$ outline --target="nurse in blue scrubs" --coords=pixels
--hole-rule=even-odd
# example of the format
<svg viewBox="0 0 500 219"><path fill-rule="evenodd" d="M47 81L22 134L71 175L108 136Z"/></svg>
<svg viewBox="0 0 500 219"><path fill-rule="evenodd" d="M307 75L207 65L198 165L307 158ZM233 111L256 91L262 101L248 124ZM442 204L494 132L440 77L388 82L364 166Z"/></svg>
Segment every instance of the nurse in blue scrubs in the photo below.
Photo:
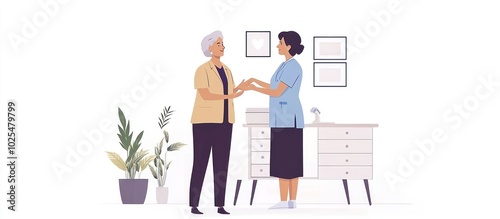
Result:
<svg viewBox="0 0 500 219"><path fill-rule="evenodd" d="M299 34L293 31L278 33L279 42L277 46L279 54L284 56L285 60L280 65L272 76L268 83L252 78L247 81L248 86L245 90L253 90L270 96L269 103L269 123L271 130L270 174L271 176L279 178L280 196L282 200L269 209L292 208L296 208L296 200L298 184L298 179L303 176L303 133L304 123L303 112L299 96L302 79L302 69L300 65L294 58L295 55L302 53L304 47L301 43L301 38Z"/></svg>

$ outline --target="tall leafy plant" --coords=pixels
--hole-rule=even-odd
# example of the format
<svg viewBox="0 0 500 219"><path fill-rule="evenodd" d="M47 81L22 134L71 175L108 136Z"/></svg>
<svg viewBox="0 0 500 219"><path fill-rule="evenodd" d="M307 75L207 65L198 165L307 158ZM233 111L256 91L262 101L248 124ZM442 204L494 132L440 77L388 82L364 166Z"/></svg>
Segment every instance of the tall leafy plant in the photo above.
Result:
<svg viewBox="0 0 500 219"><path fill-rule="evenodd" d="M160 115L158 124L161 130L163 130L163 137L159 142L155 148L155 153L153 162L154 166L150 164L149 167L152 174L158 183L158 187L163 187L166 181L167 171L169 168L172 161L169 161L166 165L165 163L167 159L167 151L177 151L187 144L179 142L173 143L169 145L170 138L169 134L164 128L169 122L170 118L173 113L170 106L168 108L164 107L163 111ZM168 146L164 154L163 149L164 141Z"/></svg>
<svg viewBox="0 0 500 219"><path fill-rule="evenodd" d="M120 123L118 126L119 133L117 134L120 141L120 145L127 152L127 157L124 162L120 155L114 152L106 152L108 156L112 163L125 172L125 179L131 179L140 178L140 175L144 169L146 169L150 162L155 159L155 155L148 155L147 150L139 149L141 146L141 140L145 131L141 131L134 139L134 133L130 131L130 121L126 119L126 118L122 110L118 107L118 112Z"/></svg>

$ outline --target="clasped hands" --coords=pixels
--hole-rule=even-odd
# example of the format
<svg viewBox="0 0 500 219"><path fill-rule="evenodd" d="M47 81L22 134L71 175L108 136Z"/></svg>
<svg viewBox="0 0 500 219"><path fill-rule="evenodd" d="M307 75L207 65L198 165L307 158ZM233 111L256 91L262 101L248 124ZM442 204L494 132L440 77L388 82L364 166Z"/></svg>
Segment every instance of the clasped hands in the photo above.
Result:
<svg viewBox="0 0 500 219"><path fill-rule="evenodd" d="M235 89L234 88L235 93L233 93L233 98L235 98L240 96L245 92L243 91L251 90L255 90L256 86L252 83L256 81L256 79L255 78L251 78L245 81L244 79Z"/></svg>

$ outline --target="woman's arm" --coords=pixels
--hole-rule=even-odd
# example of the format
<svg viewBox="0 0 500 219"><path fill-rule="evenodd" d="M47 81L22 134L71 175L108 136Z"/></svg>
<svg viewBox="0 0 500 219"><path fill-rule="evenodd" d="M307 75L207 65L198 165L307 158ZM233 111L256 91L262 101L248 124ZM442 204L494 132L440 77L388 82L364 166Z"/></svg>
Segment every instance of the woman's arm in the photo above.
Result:
<svg viewBox="0 0 500 219"><path fill-rule="evenodd" d="M282 82L281 81L276 89L271 89L270 86L266 88L267 87L257 87L254 85L253 84L249 85L248 89L250 90L254 90L256 91L270 96L277 97L281 96L288 86L284 83Z"/></svg>
<svg viewBox="0 0 500 219"><path fill-rule="evenodd" d="M250 83L254 82L263 88L268 89L270 89L270 84L254 78L250 78L249 80L249 84Z"/></svg>
<svg viewBox="0 0 500 219"><path fill-rule="evenodd" d="M216 94L211 93L208 88L199 88L201 89L197 89L201 96L204 100L216 100L229 99L233 99L238 97L242 95L243 93L243 91L241 91L234 93L226 95Z"/></svg>

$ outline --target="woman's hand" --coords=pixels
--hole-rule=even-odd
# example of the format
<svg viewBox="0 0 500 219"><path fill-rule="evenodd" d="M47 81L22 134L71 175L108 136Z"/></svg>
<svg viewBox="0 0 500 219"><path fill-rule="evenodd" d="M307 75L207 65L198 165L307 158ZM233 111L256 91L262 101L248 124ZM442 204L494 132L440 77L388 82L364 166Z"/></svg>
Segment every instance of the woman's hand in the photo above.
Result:
<svg viewBox="0 0 500 219"><path fill-rule="evenodd" d="M243 91L238 91L240 92L233 93L228 95L228 99L232 99L236 98L240 96L245 92Z"/></svg>
<svg viewBox="0 0 500 219"><path fill-rule="evenodd" d="M238 86L234 88L234 92L235 92L239 90L244 90L244 88L246 88L249 84L253 83L251 81L247 80L248 81L243 80Z"/></svg>
<svg viewBox="0 0 500 219"><path fill-rule="evenodd" d="M255 90L256 86L253 84L249 84L245 87L241 89L245 91L250 90Z"/></svg>

